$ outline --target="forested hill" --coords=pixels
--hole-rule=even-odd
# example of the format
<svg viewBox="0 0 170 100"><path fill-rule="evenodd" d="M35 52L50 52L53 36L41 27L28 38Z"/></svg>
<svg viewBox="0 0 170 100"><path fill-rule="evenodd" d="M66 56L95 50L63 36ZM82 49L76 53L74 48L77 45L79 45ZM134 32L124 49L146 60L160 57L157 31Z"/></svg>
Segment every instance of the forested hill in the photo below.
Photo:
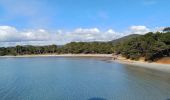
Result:
<svg viewBox="0 0 170 100"><path fill-rule="evenodd" d="M153 61L161 58L162 57L170 57L170 28L165 28L163 32L155 32L157 33L150 32L144 35L132 35L124 37L120 39L115 40L110 42L72 42L62 46L53 45L45 46L29 46L31 45L26 46L6 47L1 47L0 50L0 56L10 55L14 55L14 56L18 55L22 55L41 54L65 54L70 53L77 54L82 53L87 54L91 53L92 54L112 54L112 53L116 54L120 54L125 57L130 59L137 60L141 58L141 57L145 58L145 60Z"/></svg>
<svg viewBox="0 0 170 100"><path fill-rule="evenodd" d="M142 35L136 34L132 34L125 36L121 38L110 41L108 41L114 45L128 40L134 38L141 36Z"/></svg>
<svg viewBox="0 0 170 100"><path fill-rule="evenodd" d="M154 61L160 59L162 57L170 57L170 33L169 31L167 32L155 32L157 33L150 32L144 35L134 38L127 40L121 43L116 44L113 48L114 48L114 53L119 54L121 54L127 58L134 59L132 60L137 60L142 57L146 58L145 59L145 60Z"/></svg>

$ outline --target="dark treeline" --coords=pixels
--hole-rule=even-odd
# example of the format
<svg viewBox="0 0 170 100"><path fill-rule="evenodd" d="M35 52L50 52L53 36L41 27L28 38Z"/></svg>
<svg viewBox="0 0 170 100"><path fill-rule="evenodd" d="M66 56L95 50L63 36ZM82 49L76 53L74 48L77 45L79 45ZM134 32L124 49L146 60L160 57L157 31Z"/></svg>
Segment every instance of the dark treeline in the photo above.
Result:
<svg viewBox="0 0 170 100"><path fill-rule="evenodd" d="M115 39L113 44L113 42L72 42L62 46L53 45L43 46L32 46L28 45L26 46L6 47L0 47L0 56L10 55L14 55L14 56L18 55L22 55L41 54L69 54L67 53L76 54L82 53L85 54L110 54L114 53L115 54L119 54L125 57L130 59L137 60L141 58L141 57L145 58L146 61L153 61L161 58L162 57L170 57L170 28L166 28L162 31L164 32L155 32L157 33L150 32L144 35L135 36L134 38L124 39L118 42L114 42L116 41Z"/></svg>
<svg viewBox="0 0 170 100"><path fill-rule="evenodd" d="M90 53L95 54L110 54L114 51L112 51L113 45L111 43L101 42L72 42L65 45L61 46L54 45L44 46L29 46L31 45L25 46L8 47L7 48L3 47L0 48L0 54L1 56L10 55L25 55L29 54L27 55L34 54L55 54L53 53L60 54L66 54L70 53L75 54L82 53L86 54Z"/></svg>
<svg viewBox="0 0 170 100"><path fill-rule="evenodd" d="M155 32L157 33L150 32L144 35L124 41L115 45L114 48L116 54L121 54L125 57L130 59L137 60L141 58L142 57L144 57L146 61L154 61L160 59L162 57L170 57L170 30L169 32L166 28L166 31L162 32Z"/></svg>

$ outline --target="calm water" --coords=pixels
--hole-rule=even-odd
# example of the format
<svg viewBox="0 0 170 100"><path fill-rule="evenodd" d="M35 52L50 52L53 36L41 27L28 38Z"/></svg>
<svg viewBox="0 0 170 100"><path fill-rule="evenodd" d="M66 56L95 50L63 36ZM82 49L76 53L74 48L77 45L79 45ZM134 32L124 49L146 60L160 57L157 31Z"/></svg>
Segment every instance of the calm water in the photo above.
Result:
<svg viewBox="0 0 170 100"><path fill-rule="evenodd" d="M87 58L66 58L48 57L43 58L0 58L0 100L170 100L170 76L166 75L158 75L153 71L147 71L144 69L135 69L132 67L116 63Z"/></svg>

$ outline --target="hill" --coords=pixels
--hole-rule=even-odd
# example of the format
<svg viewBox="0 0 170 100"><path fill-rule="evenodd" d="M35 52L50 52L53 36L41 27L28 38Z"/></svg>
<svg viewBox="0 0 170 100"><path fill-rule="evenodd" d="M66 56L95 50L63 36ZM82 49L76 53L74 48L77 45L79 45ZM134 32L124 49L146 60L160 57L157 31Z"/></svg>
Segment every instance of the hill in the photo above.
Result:
<svg viewBox="0 0 170 100"><path fill-rule="evenodd" d="M128 41L130 39L135 38L140 36L142 35L136 34L131 34L126 36L125 36L121 38L120 38L110 41L109 42L113 44L122 43L120 42Z"/></svg>
<svg viewBox="0 0 170 100"><path fill-rule="evenodd" d="M150 32L144 35L141 35L134 38L128 39L130 40L125 41L126 37L121 43L115 44L114 49L115 53L117 54L121 54L125 57L133 60L137 60L141 58L142 57L144 57L146 61L155 61L160 59L161 58L166 57L170 57L170 32L163 32L165 33L160 32L152 33L154 32Z"/></svg>

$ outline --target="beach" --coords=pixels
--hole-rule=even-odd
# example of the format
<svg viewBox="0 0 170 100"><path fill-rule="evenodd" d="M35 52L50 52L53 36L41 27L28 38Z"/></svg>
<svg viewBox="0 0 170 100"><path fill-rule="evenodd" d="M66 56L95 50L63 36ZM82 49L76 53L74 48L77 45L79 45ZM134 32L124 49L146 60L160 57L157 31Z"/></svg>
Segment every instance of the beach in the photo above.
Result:
<svg viewBox="0 0 170 100"><path fill-rule="evenodd" d="M134 67L139 67L149 69L163 72L168 73L170 73L170 64L165 63L163 64L164 63L152 62L147 62L143 60L136 61L127 59L123 57L118 57L118 59L113 61L124 64L130 65Z"/></svg>

